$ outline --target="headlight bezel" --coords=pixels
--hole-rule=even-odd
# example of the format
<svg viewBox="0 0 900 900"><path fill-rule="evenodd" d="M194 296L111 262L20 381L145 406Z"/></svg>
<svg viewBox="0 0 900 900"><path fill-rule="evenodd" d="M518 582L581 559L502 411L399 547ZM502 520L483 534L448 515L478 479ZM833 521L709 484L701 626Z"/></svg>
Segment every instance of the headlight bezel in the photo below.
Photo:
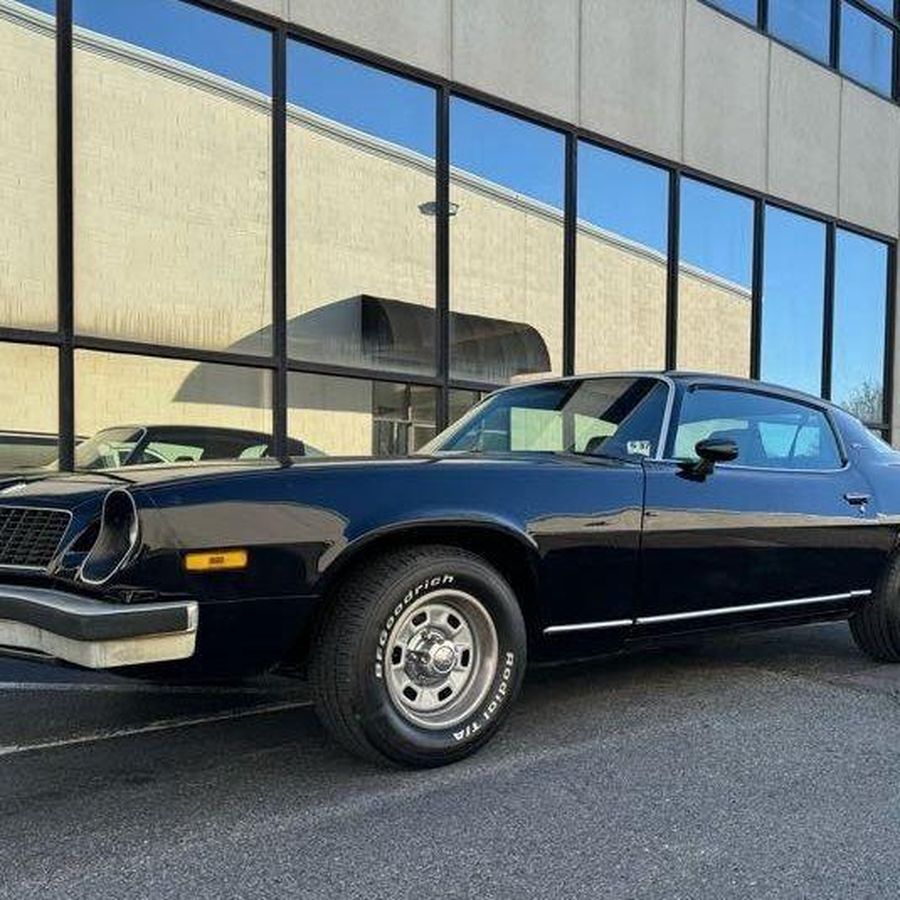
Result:
<svg viewBox="0 0 900 900"><path fill-rule="evenodd" d="M91 587L98 587L106 584L132 560L140 545L141 531L139 514L133 495L122 487L109 490L104 498L98 535L93 545L80 564L77 573L77 580Z"/></svg>

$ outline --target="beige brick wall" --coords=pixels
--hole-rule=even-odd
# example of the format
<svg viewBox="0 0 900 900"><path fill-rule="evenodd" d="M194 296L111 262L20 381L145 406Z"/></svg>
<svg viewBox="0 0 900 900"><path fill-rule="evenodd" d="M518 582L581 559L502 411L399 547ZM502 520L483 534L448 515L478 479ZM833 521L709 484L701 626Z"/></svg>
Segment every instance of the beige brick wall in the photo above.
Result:
<svg viewBox="0 0 900 900"><path fill-rule="evenodd" d="M750 347L751 305L746 294L683 271L679 280L678 344L677 349L679 369L706 371L749 377L750 369Z"/></svg>
<svg viewBox="0 0 900 900"><path fill-rule="evenodd" d="M56 278L55 44L52 35L0 18L0 323L28 328L56 329Z"/></svg>

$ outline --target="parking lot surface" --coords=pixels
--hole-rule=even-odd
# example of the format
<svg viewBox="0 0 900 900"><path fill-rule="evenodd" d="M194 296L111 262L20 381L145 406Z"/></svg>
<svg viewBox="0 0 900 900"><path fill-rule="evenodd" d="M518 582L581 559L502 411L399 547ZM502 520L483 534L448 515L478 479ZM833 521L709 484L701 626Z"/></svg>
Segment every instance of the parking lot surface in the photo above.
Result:
<svg viewBox="0 0 900 900"><path fill-rule="evenodd" d="M473 897L896 897L900 865L900 667L878 666L855 651L845 625L831 624L764 633L693 640L672 648L531 673L505 731L475 758L448 768L424 772L387 771L360 762L333 747L314 718L303 685L273 677L235 687L169 689L134 685L112 676L76 673L27 661L0 661L0 897L10 897Z"/></svg>

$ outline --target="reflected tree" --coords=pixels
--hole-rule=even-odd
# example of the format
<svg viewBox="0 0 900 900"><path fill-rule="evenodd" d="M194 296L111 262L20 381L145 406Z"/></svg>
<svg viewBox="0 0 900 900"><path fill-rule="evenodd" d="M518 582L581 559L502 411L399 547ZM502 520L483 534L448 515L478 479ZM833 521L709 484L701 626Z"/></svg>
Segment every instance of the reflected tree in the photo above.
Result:
<svg viewBox="0 0 900 900"><path fill-rule="evenodd" d="M864 422L880 422L883 418L883 390L878 384L867 379L855 387L841 404L846 409Z"/></svg>

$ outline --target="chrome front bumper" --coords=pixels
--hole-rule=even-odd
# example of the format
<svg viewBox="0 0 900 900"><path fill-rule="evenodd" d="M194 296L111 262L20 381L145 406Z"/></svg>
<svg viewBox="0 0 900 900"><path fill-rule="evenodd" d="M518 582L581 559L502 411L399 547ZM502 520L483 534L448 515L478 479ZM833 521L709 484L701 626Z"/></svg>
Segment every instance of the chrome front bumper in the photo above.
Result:
<svg viewBox="0 0 900 900"><path fill-rule="evenodd" d="M192 601L122 605L79 596L56 590L4 585L0 585L0 648L36 651L86 668L100 669L177 660L189 658L195 651L198 622L198 605Z"/></svg>

